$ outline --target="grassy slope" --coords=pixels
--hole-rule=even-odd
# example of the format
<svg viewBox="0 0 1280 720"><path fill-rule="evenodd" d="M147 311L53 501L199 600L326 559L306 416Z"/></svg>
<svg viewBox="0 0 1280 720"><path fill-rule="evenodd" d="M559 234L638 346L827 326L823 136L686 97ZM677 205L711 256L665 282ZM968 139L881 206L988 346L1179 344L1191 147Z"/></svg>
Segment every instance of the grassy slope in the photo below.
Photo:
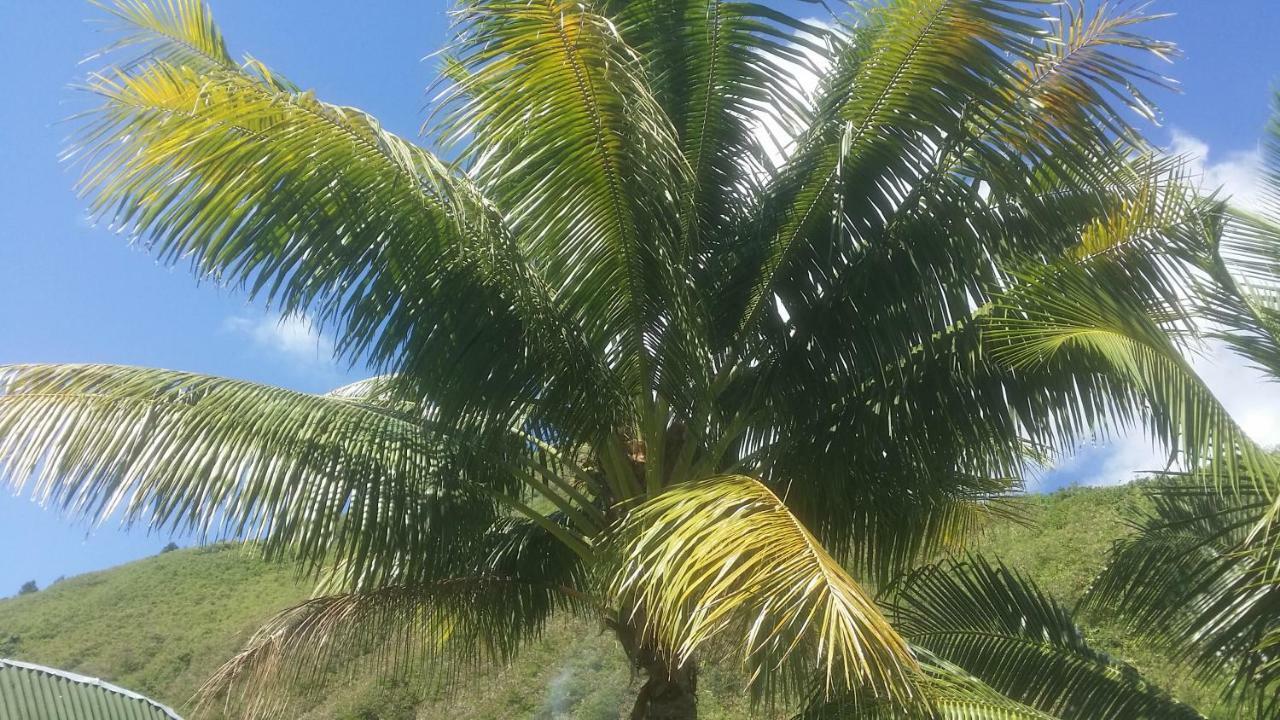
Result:
<svg viewBox="0 0 1280 720"><path fill-rule="evenodd" d="M262 619L306 596L307 587L298 583L289 568L268 565L232 547L215 547L174 552L109 570L62 581L36 594L0 601L0 657L13 657L98 676L180 707L204 678L242 643ZM302 704L306 718L356 720L453 717L468 720L521 717L596 720L619 717L619 708L628 706L635 689L615 642L598 628L584 623L567 622L555 624L511 666L473 675L451 705L419 680L336 679L323 691L308 692ZM1098 569L1111 542L1124 532L1120 510L1139 496L1130 487L1101 490L1071 490L1029 500L1036 527L1000 526L992 527L977 547L1026 573L1060 598L1074 603ZM1219 719L1234 717L1228 708L1211 709L1213 693L1171 674L1165 660L1136 646L1116 628L1090 627L1090 638L1099 646L1134 663L1151 677ZM703 717L713 720L744 717L747 708L733 673L706 671L701 680Z"/></svg>

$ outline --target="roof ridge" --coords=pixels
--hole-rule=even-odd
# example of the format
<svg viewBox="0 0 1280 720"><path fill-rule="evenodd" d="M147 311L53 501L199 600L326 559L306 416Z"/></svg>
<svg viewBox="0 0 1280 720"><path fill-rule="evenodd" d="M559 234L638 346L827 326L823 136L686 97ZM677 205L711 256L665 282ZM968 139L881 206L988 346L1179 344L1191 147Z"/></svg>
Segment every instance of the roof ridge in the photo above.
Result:
<svg viewBox="0 0 1280 720"><path fill-rule="evenodd" d="M101 679L37 664L12 659L0 658L0 670L6 666L33 671L62 678L80 684L95 686L107 691L121 695L133 700L137 700L152 706L165 714L173 720L184 720L173 709L138 693L118 686Z"/></svg>

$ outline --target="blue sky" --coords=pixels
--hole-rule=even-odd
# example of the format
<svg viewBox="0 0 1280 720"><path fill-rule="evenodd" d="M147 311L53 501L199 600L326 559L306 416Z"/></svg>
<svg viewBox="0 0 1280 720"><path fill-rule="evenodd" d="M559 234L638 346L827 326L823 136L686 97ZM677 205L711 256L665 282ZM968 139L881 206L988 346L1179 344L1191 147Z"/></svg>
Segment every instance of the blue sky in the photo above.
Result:
<svg viewBox="0 0 1280 720"><path fill-rule="evenodd" d="M359 376L327 361L326 344L298 320L284 321L233 292L195 284L184 268L166 269L125 240L87 222L73 190L75 174L56 160L70 127L57 123L85 102L69 87L86 68L78 63L107 40L89 20L101 15L79 0L0 0L0 85L7 100L0 104L0 362L108 362L174 368L248 379L310 391L324 390ZM391 130L415 135L435 65L421 59L445 40L447 2L423 0L211 0L213 8L234 52L248 51L327 100L370 110ZM1280 71L1274 38L1280 30L1280 3L1273 0L1157 0L1152 9L1177 15L1152 26L1152 33L1180 44L1186 57L1165 71L1183 82L1183 94L1158 93L1166 122L1150 136L1177 151L1199 154L1206 181L1248 195L1256 162L1256 148ZM157 552L170 538L110 527L91 529L0 491L0 596L14 592L25 580L34 579L43 587L58 577L113 565ZM1089 449L1041 482L1046 489L1074 482L1115 482L1150 460L1139 441ZM1229 360L1205 366L1230 405L1263 437L1280 441L1280 420L1268 407L1270 397Z"/></svg>

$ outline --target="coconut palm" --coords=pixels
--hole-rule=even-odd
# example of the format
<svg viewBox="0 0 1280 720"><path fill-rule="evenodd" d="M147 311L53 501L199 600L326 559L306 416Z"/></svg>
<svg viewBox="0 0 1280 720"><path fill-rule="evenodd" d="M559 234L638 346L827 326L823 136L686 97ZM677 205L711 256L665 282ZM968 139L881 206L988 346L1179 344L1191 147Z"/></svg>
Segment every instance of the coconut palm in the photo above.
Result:
<svg viewBox="0 0 1280 720"><path fill-rule="evenodd" d="M1273 476L1245 475L1240 482L1225 488L1211 469L1193 468L1182 472L1163 474L1149 482L1150 506L1135 512L1131 522L1138 531L1115 546L1110 563L1090 591L1086 606L1119 614L1202 677L1217 677L1226 669L1231 678L1226 692L1251 699L1259 717L1275 717L1280 710L1280 505ZM1280 380L1280 117L1273 122L1264 149L1260 208L1224 207L1218 219L1223 228L1208 267L1218 289L1202 295L1212 335L1271 380Z"/></svg>
<svg viewBox="0 0 1280 720"><path fill-rule="evenodd" d="M323 102L255 59L233 60L205 5L195 0L117 0L105 6L123 29L113 63L87 82L96 99L73 150L92 209L164 260L308 318L334 335L339 355L376 375L323 396L168 370L88 365L7 367L0 402L0 457L11 484L73 514L255 541L267 555L288 557L319 579L316 598L273 619L212 682L213 689L247 683L248 713L276 710L273 684L372 652L381 666L506 660L559 612L594 616L615 632L630 663L644 674L634 718L694 718L698 663L733 657L762 701L865 699L928 713L963 696L1000 718L1002 681L894 628L878 601L880 591L1003 512L1026 469L1109 431L1139 424L1190 467L1211 466L1232 484L1271 469L1187 366L1182 350L1194 328L1188 296L1210 247L1205 202L1188 189L1177 163L1155 155L1132 123L1154 116L1144 91L1168 83L1147 67L1174 49L1140 35L1144 14L1034 0L903 0L852 7L851 21L807 22L767 5L709 0L470 0L459 5L428 133L434 152L390 133L364 112ZM1018 695L1030 712L1083 717L1051 692Z"/></svg>

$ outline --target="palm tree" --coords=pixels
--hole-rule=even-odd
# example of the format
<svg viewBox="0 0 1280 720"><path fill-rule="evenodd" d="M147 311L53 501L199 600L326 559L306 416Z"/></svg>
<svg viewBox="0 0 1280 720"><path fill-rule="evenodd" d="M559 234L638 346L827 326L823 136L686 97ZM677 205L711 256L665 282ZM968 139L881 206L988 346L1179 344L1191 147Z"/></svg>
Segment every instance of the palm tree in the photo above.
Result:
<svg viewBox="0 0 1280 720"><path fill-rule="evenodd" d="M1227 693L1251 698L1259 718L1274 717L1280 710L1280 502L1274 476L1249 474L1225 488L1211 469L1196 468L1159 475L1147 485L1152 505L1134 513L1132 523L1137 531L1115 547L1109 565L1092 587L1085 606L1118 614L1201 676L1213 678L1227 671L1230 676ZM1215 291L1203 293L1204 312L1214 336L1272 380L1280 380L1280 192L1280 119L1277 115L1263 149L1263 198L1260 209L1223 206L1217 220L1223 227L1206 271L1216 280Z"/></svg>
<svg viewBox="0 0 1280 720"><path fill-rule="evenodd" d="M321 396L174 371L92 365L7 367L0 396L0 458L10 483L74 514L253 540L269 555L288 557L319 580L316 598L273 619L212 682L213 689L246 683L251 712L275 710L274 683L371 652L387 666L508 659L557 612L600 618L644 676L634 718L694 718L698 662L736 658L761 701L878 702L895 712L1086 717L1062 692L1101 693L1081 676L1038 679L1070 687L1041 693L987 674L982 663L894 628L880 592L1008 507L1026 468L1112 430L1140 424L1190 467L1211 466L1232 480L1271 469L1191 371L1182 352L1194 327L1188 298L1209 250L1205 203L1186 186L1178 163L1155 154L1129 120L1153 115L1142 89L1167 84L1146 66L1174 49L1138 34L1148 16L1107 8L1095 13L1045 0L901 0L858 7L851 22L808 23L766 5L708 0L471 0L461 3L428 133L444 158L388 132L361 110L324 103L251 57L237 63L199 0L117 0L106 7L123 28L115 52L136 51L88 80L99 105L84 116L75 149L93 209L163 259L312 319L335 335L341 356L374 369L375 377ZM1112 672L1094 657L1090 679Z"/></svg>

